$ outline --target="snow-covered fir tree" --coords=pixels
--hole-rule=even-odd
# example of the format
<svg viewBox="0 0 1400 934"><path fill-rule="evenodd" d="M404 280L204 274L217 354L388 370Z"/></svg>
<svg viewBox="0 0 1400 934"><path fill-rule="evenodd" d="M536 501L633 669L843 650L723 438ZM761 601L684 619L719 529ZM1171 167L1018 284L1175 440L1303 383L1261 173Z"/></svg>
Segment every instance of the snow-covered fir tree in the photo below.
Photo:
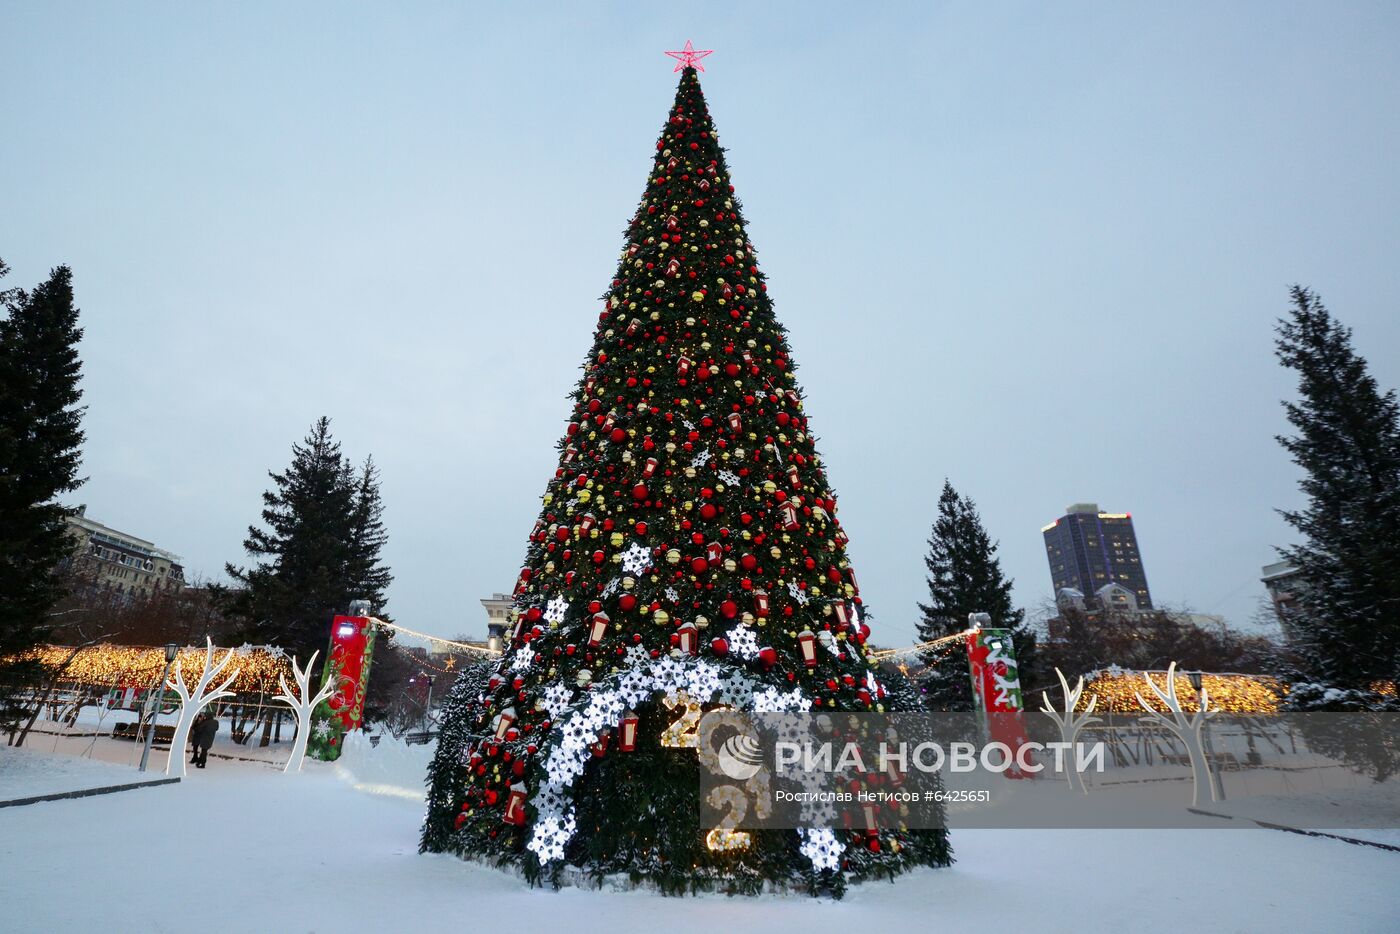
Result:
<svg viewBox="0 0 1400 934"><path fill-rule="evenodd" d="M1298 376L1298 397L1284 404L1294 433L1278 439L1304 473L1300 486L1307 499L1303 508L1282 513L1304 541L1279 552L1300 569L1303 583L1292 648L1298 659L1297 681L1290 699L1295 708L1351 708L1387 705L1400 675L1400 411L1394 390L1383 391L1352 343L1351 330L1334 319L1317 295L1300 286L1293 287L1291 313L1278 323L1276 349L1280 362Z"/></svg>
<svg viewBox="0 0 1400 934"><path fill-rule="evenodd" d="M918 627L920 642L932 642L967 630L970 613L986 613L991 617L990 627L1010 630L1024 684L1035 656L1035 635L1024 623L1024 610L1014 606L1011 595L1013 581L1003 574L997 554L998 545L987 533L974 502L961 494L945 479L928 543L925 560L929 601L918 605L922 615ZM928 649L921 659L927 667L918 681L929 710L965 711L973 709L973 696L965 647L961 640L952 640Z"/></svg>

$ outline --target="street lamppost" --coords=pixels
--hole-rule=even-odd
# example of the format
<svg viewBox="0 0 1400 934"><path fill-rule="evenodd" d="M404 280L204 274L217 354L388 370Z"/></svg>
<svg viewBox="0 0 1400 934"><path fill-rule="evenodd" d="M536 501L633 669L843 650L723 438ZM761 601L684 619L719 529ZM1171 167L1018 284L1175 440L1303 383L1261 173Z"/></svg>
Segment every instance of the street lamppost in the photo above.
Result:
<svg viewBox="0 0 1400 934"><path fill-rule="evenodd" d="M178 646L174 643L168 643L165 647L165 665L158 684L158 693L154 693L148 699L147 705L149 709L146 719L146 727L143 750L140 764L139 771L146 772L154 734L156 716L159 712L164 693L170 667L176 657ZM172 756L177 753L172 749ZM183 749L178 753L183 756Z"/></svg>
<svg viewBox="0 0 1400 934"><path fill-rule="evenodd" d="M432 675L426 675L427 685L426 702L424 707L423 728L423 732L428 732L428 720L431 711L432 691L434 679Z"/></svg>
<svg viewBox="0 0 1400 934"><path fill-rule="evenodd" d="M1202 741L1203 751L1209 768L1215 800L1220 801L1225 799L1224 791L1218 763L1214 762L1213 748L1211 740L1209 719L1202 722ZM1199 670L1186 672L1191 686L1196 693L1199 711L1202 707L1203 689L1203 672Z"/></svg>

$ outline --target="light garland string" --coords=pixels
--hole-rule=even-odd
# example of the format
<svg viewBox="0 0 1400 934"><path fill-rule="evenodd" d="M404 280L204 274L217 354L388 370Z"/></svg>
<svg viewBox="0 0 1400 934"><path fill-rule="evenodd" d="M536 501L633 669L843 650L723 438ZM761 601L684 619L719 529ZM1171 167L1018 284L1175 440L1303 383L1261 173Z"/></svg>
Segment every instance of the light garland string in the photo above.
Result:
<svg viewBox="0 0 1400 934"><path fill-rule="evenodd" d="M867 652L867 657L872 661L878 662L890 659L905 657L914 654L921 654L944 644L965 638L969 634L978 630L969 629L960 632L929 641L902 648L890 649L880 649Z"/></svg>
<svg viewBox="0 0 1400 934"><path fill-rule="evenodd" d="M502 651L485 646L445 639L413 630L398 624L375 619L373 625L439 644L451 646L468 652L472 652L489 657L495 657L500 655Z"/></svg>

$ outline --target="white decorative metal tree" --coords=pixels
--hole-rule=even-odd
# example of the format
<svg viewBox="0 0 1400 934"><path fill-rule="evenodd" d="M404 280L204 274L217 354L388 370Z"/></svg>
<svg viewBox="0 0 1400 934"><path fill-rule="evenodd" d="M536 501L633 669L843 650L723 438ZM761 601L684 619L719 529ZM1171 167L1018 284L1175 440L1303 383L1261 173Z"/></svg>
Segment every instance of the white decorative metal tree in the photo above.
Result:
<svg viewBox="0 0 1400 934"><path fill-rule="evenodd" d="M1080 676L1072 692L1062 671L1057 666L1055 670L1061 685L1064 698L1064 712L1061 716L1049 701L1047 692L1042 690L1042 710L1050 716L1058 725L1062 740L1072 750L1078 734L1083 727L1090 723L1102 722L1100 718L1092 715L1098 700L1096 695L1091 697L1082 715L1076 716L1075 711L1084 687L1084 677ZM1087 789L1077 768L1067 768L1066 775L1071 789L1087 794Z"/></svg>
<svg viewBox="0 0 1400 934"><path fill-rule="evenodd" d="M208 690L210 683L221 675L236 652L231 648L217 664L213 662L212 638L206 637L206 653L202 675L192 693L186 686L178 657L176 663L174 677L167 681L167 687L176 691L181 699L180 716L172 738L166 774L183 777L187 774L184 751L191 725L197 714L212 702L233 695L232 691L227 690L242 669L236 669L216 688Z"/></svg>
<svg viewBox="0 0 1400 934"><path fill-rule="evenodd" d="M283 772L301 772L311 727L311 714L315 707L335 692L336 681L328 677L315 695L309 697L309 677L314 668L319 651L313 653L305 669L298 667L295 657L291 660L294 676L298 689L295 694L289 689L284 675L278 674L281 693L271 699L289 706L295 713L297 720L297 729L294 745L289 759Z"/></svg>
<svg viewBox="0 0 1400 934"><path fill-rule="evenodd" d="M1155 710L1135 691L1135 697L1148 714L1144 719L1162 726L1176 735L1186 747L1192 768L1193 776L1192 807L1198 807L1207 793L1212 801L1218 800L1211 776L1210 765L1204 751L1202 728L1217 711L1208 710L1208 692L1201 688L1199 710L1189 717L1183 710L1176 693L1175 682L1176 663L1172 661L1166 673L1166 692L1159 688L1147 673L1142 676L1152 691L1171 713L1170 719Z"/></svg>

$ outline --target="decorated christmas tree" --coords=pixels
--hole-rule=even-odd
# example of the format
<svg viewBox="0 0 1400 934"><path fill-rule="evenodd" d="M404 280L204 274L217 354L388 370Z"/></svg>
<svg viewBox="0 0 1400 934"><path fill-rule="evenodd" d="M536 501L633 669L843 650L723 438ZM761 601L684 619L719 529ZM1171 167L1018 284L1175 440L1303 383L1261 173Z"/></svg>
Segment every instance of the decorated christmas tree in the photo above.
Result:
<svg viewBox="0 0 1400 934"><path fill-rule="evenodd" d="M716 836L699 822L699 778L693 725L702 710L722 706L751 711L881 711L887 693L862 651L869 632L833 494L809 426L784 329L775 318L698 78L698 53L688 46L676 56L681 79L587 357L571 416L514 591L515 625L500 665L474 696L453 696L431 780L426 848L517 867L533 881L558 883L571 872L626 876L673 893L701 889L754 892L769 884L840 893L849 882L951 861L943 831L807 829Z"/></svg>

